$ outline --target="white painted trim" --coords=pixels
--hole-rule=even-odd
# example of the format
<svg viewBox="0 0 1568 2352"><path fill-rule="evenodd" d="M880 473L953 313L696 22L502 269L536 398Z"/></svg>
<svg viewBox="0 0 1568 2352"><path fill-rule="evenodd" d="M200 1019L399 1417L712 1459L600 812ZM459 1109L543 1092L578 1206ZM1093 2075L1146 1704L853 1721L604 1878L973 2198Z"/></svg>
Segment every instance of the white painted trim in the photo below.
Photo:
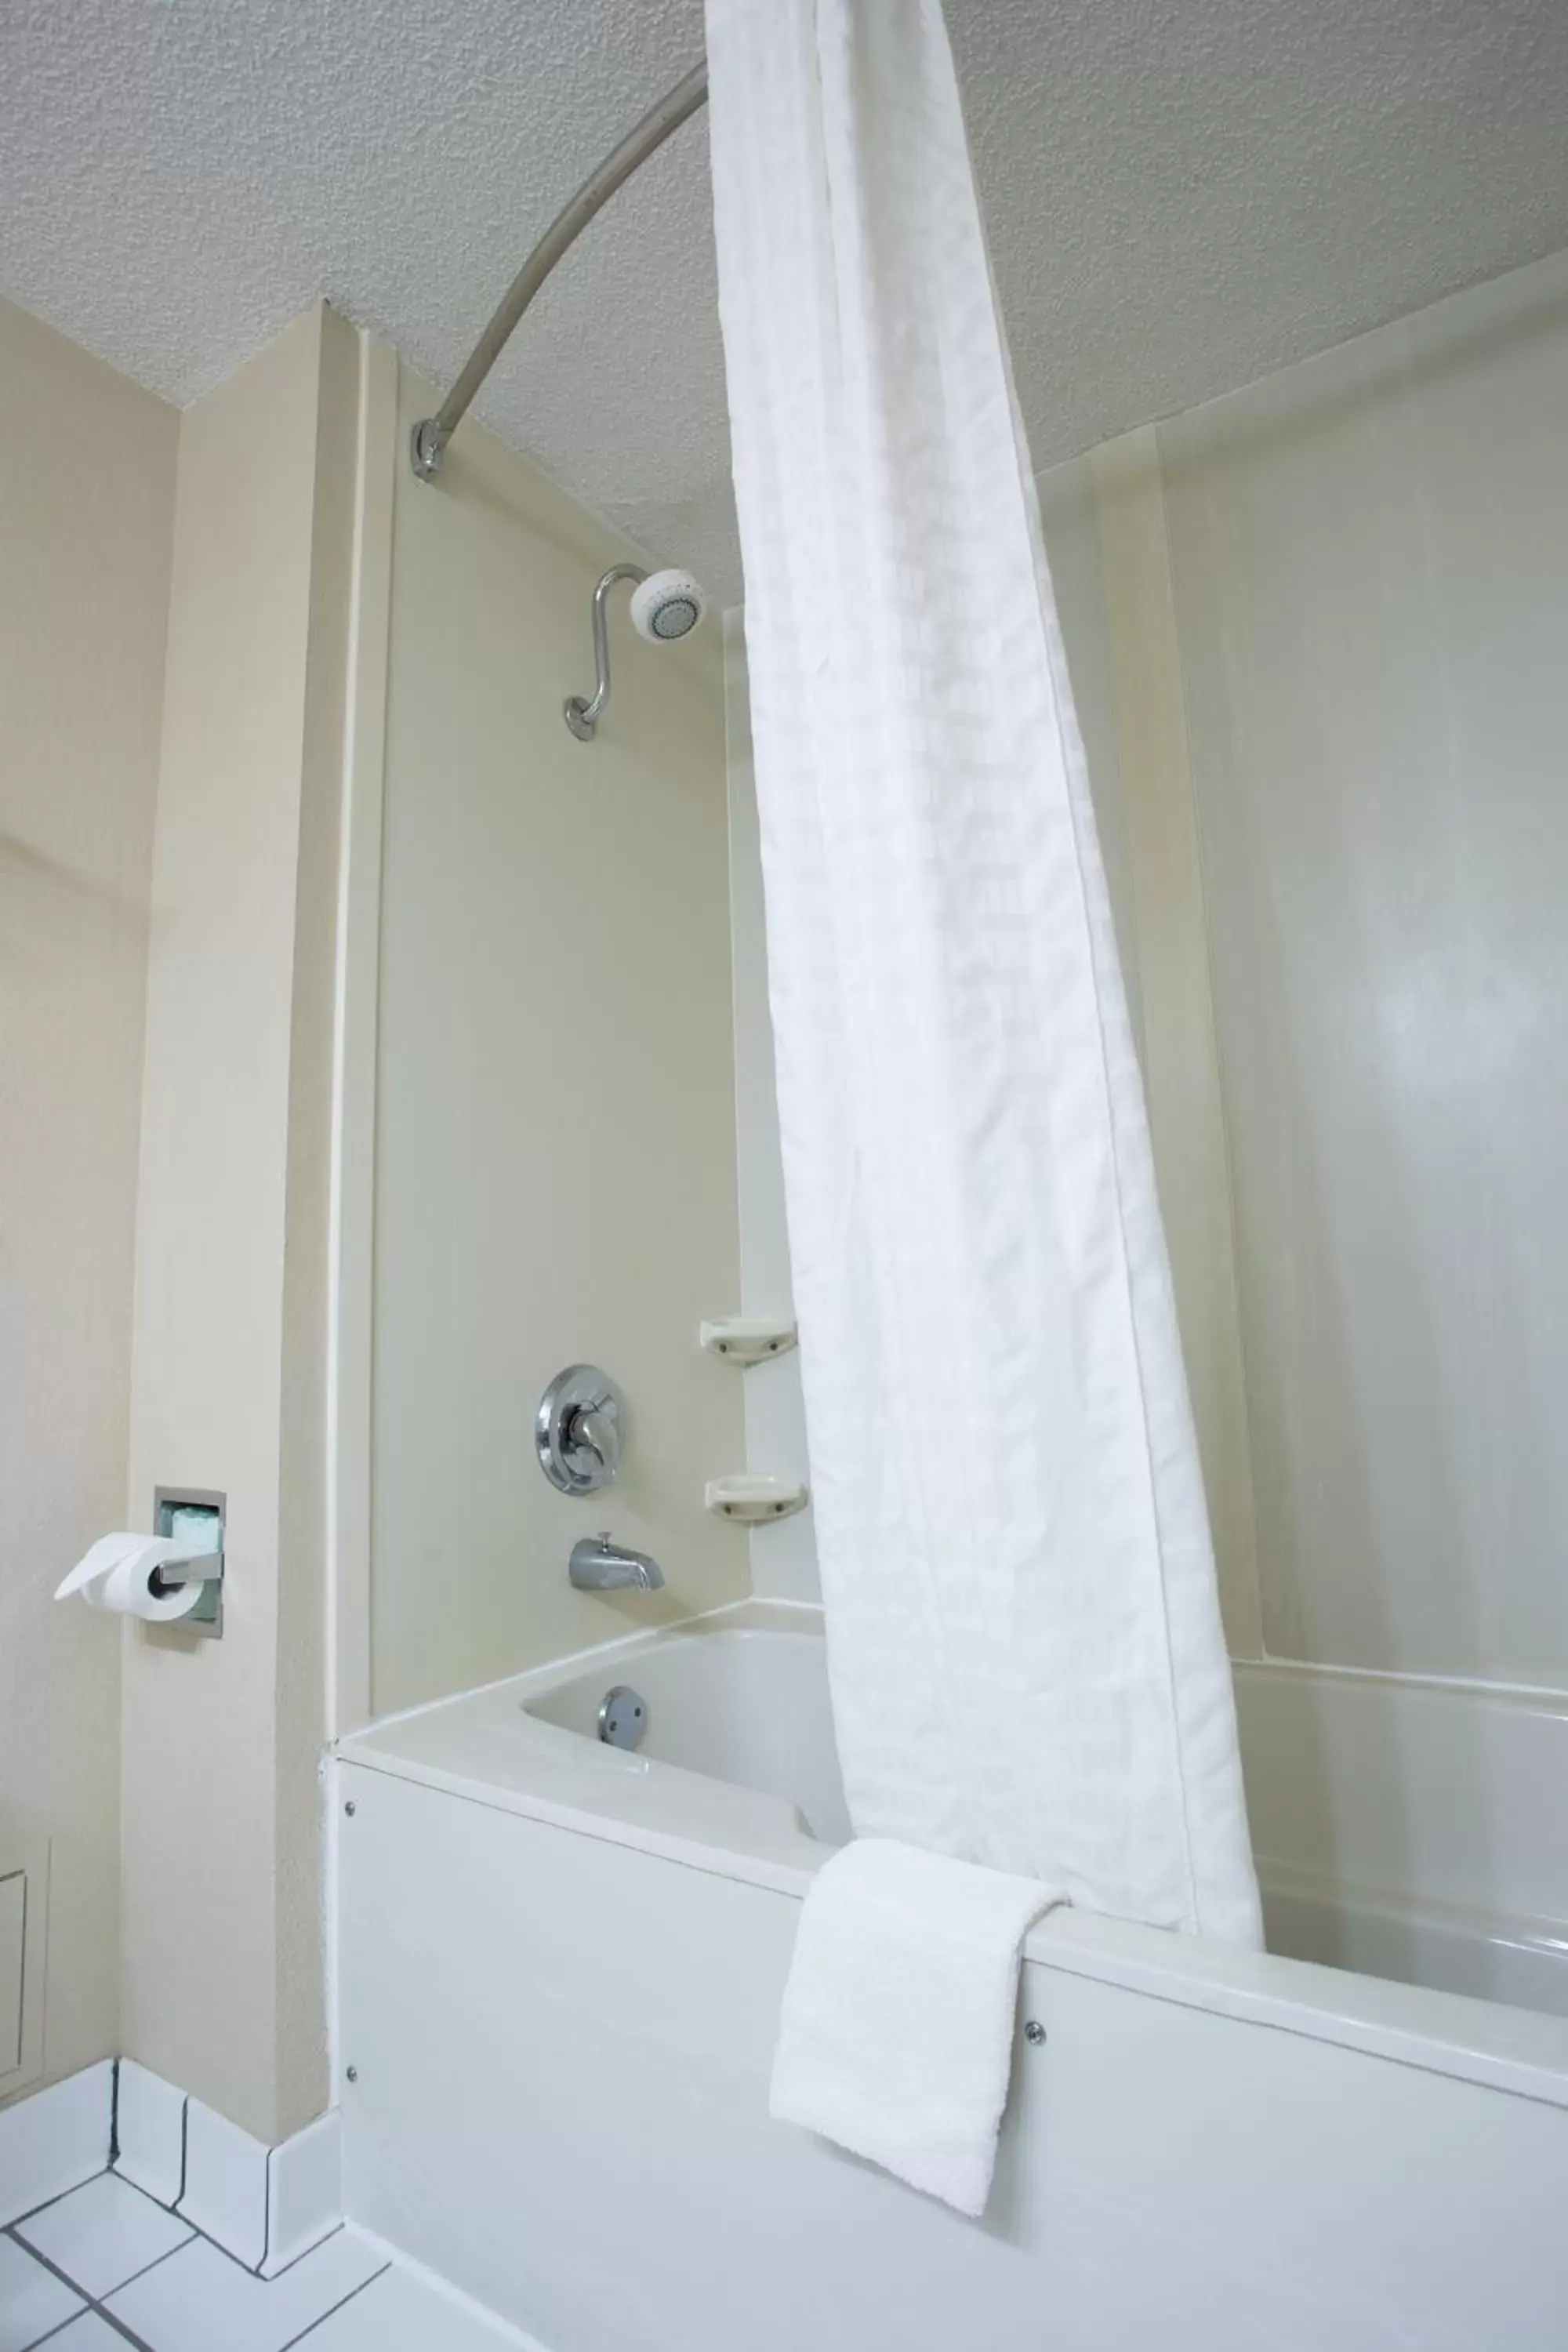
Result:
<svg viewBox="0 0 1568 2352"><path fill-rule="evenodd" d="M111 2144L114 2063L107 2059L75 2074L0 2107L0 2228L79 2185L108 2167Z"/></svg>
<svg viewBox="0 0 1568 2352"><path fill-rule="evenodd" d="M279 2273L342 2223L339 2113L331 2109L284 2143L269 2148L217 2113L131 2060L101 2070L113 2077L114 2169L155 2200L180 2214L247 2267L267 2278ZM109 2160L110 2127L106 2110L102 2139L79 2179L102 2169ZM0 2186L4 2181L4 2138L0 2136ZM0 2111L0 2135L8 2111Z"/></svg>
<svg viewBox="0 0 1568 2352"><path fill-rule="evenodd" d="M269 2153L267 2208L267 2251L259 2268L262 2277L274 2277L340 2226L342 2217L340 2114L333 2108Z"/></svg>
<svg viewBox="0 0 1568 2352"><path fill-rule="evenodd" d="M121 2058L116 2074L114 2118L115 2169L138 2189L172 2210L184 2192L186 2100L184 2094L133 2061Z"/></svg>
<svg viewBox="0 0 1568 2352"><path fill-rule="evenodd" d="M11 2099L37 2083L44 2071L45 1978L51 1858L50 1842L46 1838L31 1837L0 1845L0 1878L22 1877L23 1908L18 2063L0 2076L0 2101Z"/></svg>
<svg viewBox="0 0 1568 2352"><path fill-rule="evenodd" d="M329 1453L329 1588L327 1720L334 1738L367 1721L370 1714L370 1613L371 1393L375 1115L383 810L399 379L398 358L389 346L362 335L360 407L336 983L328 1367Z"/></svg>
<svg viewBox="0 0 1568 2352"><path fill-rule="evenodd" d="M183 2191L174 2210L248 2268L258 2270L267 2252L268 2166L269 2152L264 2144L195 2098L186 2100L185 2161Z"/></svg>

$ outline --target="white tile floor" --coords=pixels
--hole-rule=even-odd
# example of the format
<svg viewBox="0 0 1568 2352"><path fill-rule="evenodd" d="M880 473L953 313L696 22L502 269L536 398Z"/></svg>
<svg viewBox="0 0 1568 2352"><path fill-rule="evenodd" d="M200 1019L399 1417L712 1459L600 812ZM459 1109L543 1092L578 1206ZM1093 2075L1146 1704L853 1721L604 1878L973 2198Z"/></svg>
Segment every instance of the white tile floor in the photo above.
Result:
<svg viewBox="0 0 1568 2352"><path fill-rule="evenodd" d="M100 2300L195 2237L192 2226L112 2173L105 2173L16 2225L16 2236L33 2252L43 2256L55 2271L69 2278L89 2300Z"/></svg>
<svg viewBox="0 0 1568 2352"><path fill-rule="evenodd" d="M28 2254L10 2236L0 2236L0 2352L24 2352L83 2308L83 2299Z"/></svg>
<svg viewBox="0 0 1568 2352"><path fill-rule="evenodd" d="M272 2279L264 2281L120 2177L106 2172L0 2231L0 2352L124 2352L128 2344L144 2352L496 2352L530 2346L525 2338L346 2227Z"/></svg>

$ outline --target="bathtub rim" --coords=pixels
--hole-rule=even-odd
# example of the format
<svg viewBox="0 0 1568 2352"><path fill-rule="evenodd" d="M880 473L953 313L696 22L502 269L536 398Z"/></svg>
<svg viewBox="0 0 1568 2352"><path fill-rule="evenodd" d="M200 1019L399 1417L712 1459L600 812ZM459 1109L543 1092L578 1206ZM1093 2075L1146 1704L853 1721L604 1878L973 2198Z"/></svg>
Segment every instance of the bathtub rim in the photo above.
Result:
<svg viewBox="0 0 1568 2352"><path fill-rule="evenodd" d="M1555 2106L1568 2109L1568 2019L1262 1952L1060 1906L1031 1928L1023 1950L1026 1962L1247 2022L1328 2042ZM603 1643L463 1693L407 1708L342 1737L329 1748L329 1761L426 1786L448 1796L800 1900L833 1849L795 1825L787 1803L663 1763L655 1767L666 1793L690 1797L707 1833L594 1803L591 1781L566 1794L530 1786L526 1766L506 1780L439 1761L422 1735L462 1711L497 1718L531 1695L678 1640L752 1631L820 1639L821 1611L812 1603L750 1598ZM556 1741L592 1750L582 1736L524 1716L524 1722ZM540 1747L529 1735L519 1741L520 1759L539 1758ZM697 1790L728 1790L738 1802L699 1800Z"/></svg>

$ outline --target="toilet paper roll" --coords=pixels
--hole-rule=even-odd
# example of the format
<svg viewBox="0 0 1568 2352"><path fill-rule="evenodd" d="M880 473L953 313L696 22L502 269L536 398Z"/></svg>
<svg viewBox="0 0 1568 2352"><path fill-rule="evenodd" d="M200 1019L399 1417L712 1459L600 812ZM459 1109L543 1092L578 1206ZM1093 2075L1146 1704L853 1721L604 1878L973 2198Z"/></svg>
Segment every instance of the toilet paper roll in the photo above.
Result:
<svg viewBox="0 0 1568 2352"><path fill-rule="evenodd" d="M157 1588L157 1575L163 1564L190 1556L191 1543L121 1531L100 1538L57 1590L57 1600L79 1594L93 1608L153 1622L173 1622L189 1614L202 1596L200 1583L183 1584L163 1591Z"/></svg>
<svg viewBox="0 0 1568 2352"><path fill-rule="evenodd" d="M120 1560L108 1574L87 1586L85 1594L89 1605L110 1613L132 1616L151 1622L171 1622L189 1614L202 1596L202 1585L195 1581L161 1589L157 1582L160 1565L172 1556L184 1556L187 1547L152 1538L139 1552Z"/></svg>

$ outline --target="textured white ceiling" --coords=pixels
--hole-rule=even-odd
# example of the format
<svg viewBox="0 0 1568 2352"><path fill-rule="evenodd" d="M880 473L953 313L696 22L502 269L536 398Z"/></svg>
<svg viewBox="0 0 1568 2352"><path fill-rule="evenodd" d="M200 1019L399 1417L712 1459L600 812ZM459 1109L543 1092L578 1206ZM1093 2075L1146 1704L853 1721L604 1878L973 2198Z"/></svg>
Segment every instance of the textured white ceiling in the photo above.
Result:
<svg viewBox="0 0 1568 2352"><path fill-rule="evenodd" d="M948 7L1026 417L1039 466L1568 243L1568 0L949 0ZM0 0L0 289L177 403L199 395L321 293L443 382L451 377L532 239L589 167L701 49L698 0ZM656 551L693 563L727 596L736 583L702 117L616 200L552 281L481 399L478 412L578 495Z"/></svg>

